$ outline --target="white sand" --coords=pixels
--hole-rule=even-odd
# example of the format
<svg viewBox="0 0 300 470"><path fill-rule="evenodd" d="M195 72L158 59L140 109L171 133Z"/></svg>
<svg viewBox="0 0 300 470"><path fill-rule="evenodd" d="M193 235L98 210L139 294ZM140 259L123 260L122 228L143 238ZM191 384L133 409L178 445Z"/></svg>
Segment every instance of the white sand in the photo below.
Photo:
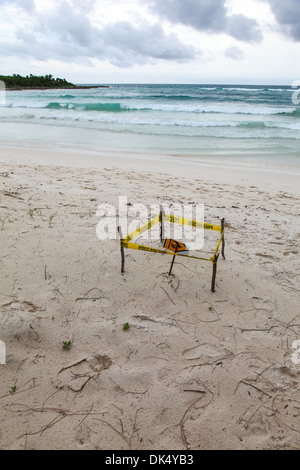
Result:
<svg viewBox="0 0 300 470"><path fill-rule="evenodd" d="M6 365L0 365L0 447L8 449L148 449L292 449L300 447L300 365L293 361L293 341L300 340L299 189L299 174L224 168L205 165L184 164L179 160L159 162L150 159L137 160L128 156L95 158L92 154L85 155L3 147L0 151L0 276L0 338L6 345ZM205 204L205 220L219 225L221 218L226 217L226 260L219 260L215 294L210 291L212 264L184 258L175 261L172 277L167 275L172 257L126 250L126 274L120 275L120 243L115 240L99 241L96 236L97 206L107 201L117 207L119 196L127 196L129 203ZM70 350L62 350L63 341L72 341ZM128 322L130 329L123 332L122 325Z"/></svg>

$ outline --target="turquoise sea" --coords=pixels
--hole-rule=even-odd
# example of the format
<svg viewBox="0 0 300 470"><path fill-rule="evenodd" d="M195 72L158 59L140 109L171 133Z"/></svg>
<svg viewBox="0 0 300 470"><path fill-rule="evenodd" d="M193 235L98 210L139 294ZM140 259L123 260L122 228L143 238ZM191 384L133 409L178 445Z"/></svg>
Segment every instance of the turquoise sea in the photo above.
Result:
<svg viewBox="0 0 300 470"><path fill-rule="evenodd" d="M7 91L5 99L0 104L0 141L4 144L45 147L50 146L68 148L86 149L102 152L130 152L141 156L154 155L158 157L174 155L189 159L220 160L254 165L283 163L289 165L300 166L300 108L295 90L291 86L195 85L124 85L120 84L94 88L76 89Z"/></svg>

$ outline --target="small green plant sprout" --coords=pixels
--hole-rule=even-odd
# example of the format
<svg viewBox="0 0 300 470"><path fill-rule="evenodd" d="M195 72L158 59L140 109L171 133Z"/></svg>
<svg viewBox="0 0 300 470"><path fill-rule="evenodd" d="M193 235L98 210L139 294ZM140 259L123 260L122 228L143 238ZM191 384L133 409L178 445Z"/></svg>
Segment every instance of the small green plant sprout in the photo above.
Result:
<svg viewBox="0 0 300 470"><path fill-rule="evenodd" d="M6 221L6 218L2 219L3 218L0 218L1 226L1 230L4 230L4 226Z"/></svg>
<svg viewBox="0 0 300 470"><path fill-rule="evenodd" d="M130 328L130 326L128 322L126 323L124 323L123 326L123 330L126 331Z"/></svg>
<svg viewBox="0 0 300 470"><path fill-rule="evenodd" d="M62 349L67 350L69 350L71 346L72 342L71 344L71 341L63 341Z"/></svg>
<svg viewBox="0 0 300 470"><path fill-rule="evenodd" d="M34 212L38 210L35 208L31 209L33 208L29 208L28 211L29 214L31 218L33 218Z"/></svg>
<svg viewBox="0 0 300 470"><path fill-rule="evenodd" d="M57 215L55 214L51 214L49 217L49 229L52 225L51 226L52 222L53 218Z"/></svg>
<svg viewBox="0 0 300 470"><path fill-rule="evenodd" d="M11 393L15 393L17 388L16 386L12 386L10 390Z"/></svg>
<svg viewBox="0 0 300 470"><path fill-rule="evenodd" d="M213 306L209 306L208 310L211 311L213 311Z"/></svg>

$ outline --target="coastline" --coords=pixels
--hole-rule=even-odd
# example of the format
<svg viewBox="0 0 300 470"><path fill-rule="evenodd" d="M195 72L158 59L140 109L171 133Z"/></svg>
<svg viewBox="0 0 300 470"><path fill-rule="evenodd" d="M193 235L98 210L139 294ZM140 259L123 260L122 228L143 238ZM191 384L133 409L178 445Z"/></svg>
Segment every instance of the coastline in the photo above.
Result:
<svg viewBox="0 0 300 470"><path fill-rule="evenodd" d="M79 89L77 90L84 89L110 88L110 85L91 85L93 86L87 85L73 85L75 86L55 87L17 87L13 88L11 87L7 87L6 86L5 91L21 91L42 90L46 90L44 91L51 90L60 90Z"/></svg>
<svg viewBox="0 0 300 470"><path fill-rule="evenodd" d="M0 338L6 344L6 365L0 365L0 418L7 431L0 436L0 447L7 449L104 449L108 450L283 449L300 448L298 419L300 366L293 362L293 342L300 339L299 294L299 226L300 200L298 184L299 176L288 169L286 175L279 171L224 167L169 157L161 159L154 155L110 154L79 149L12 148L0 146L1 285L0 300L1 309ZM120 249L118 240L98 240L96 234L98 204L108 203L117 207L119 196L127 196L129 204L204 204L206 221L217 224L225 217L226 260L219 261L215 295L210 292L211 267L202 262L185 259L174 263L173 276L168 276L170 261L163 255L126 251L126 274L120 274ZM72 341L70 350L62 350L63 341ZM127 332L121 328L126 322L131 326Z"/></svg>
<svg viewBox="0 0 300 470"><path fill-rule="evenodd" d="M86 169L102 170L107 167L128 170L148 171L177 177L182 176L189 178L200 177L208 182L236 184L240 182L248 186L257 184L265 187L272 192L288 190L299 196L299 187L300 165L285 164L282 160L276 164L265 159L260 162L248 158L244 162L242 157L232 160L221 157L215 157L202 155L197 157L189 155L176 155L145 152L136 153L132 151L116 151L65 146L56 146L52 145L42 146L27 145L17 146L11 143L0 141L0 160L4 162L18 163L22 162L26 164L37 165L71 167Z"/></svg>

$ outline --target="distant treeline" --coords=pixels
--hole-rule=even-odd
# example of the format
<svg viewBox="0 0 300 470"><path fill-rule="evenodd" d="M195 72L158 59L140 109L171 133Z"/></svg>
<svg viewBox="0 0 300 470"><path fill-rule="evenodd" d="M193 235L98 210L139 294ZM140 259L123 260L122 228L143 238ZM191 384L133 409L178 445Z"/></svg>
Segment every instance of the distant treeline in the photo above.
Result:
<svg viewBox="0 0 300 470"><path fill-rule="evenodd" d="M51 74L43 76L35 76L31 74L24 77L18 74L13 74L15 75L9 76L0 75L0 80L4 82L7 89L30 88L62 88L75 87L72 83L68 82L64 79L58 78L54 78Z"/></svg>

